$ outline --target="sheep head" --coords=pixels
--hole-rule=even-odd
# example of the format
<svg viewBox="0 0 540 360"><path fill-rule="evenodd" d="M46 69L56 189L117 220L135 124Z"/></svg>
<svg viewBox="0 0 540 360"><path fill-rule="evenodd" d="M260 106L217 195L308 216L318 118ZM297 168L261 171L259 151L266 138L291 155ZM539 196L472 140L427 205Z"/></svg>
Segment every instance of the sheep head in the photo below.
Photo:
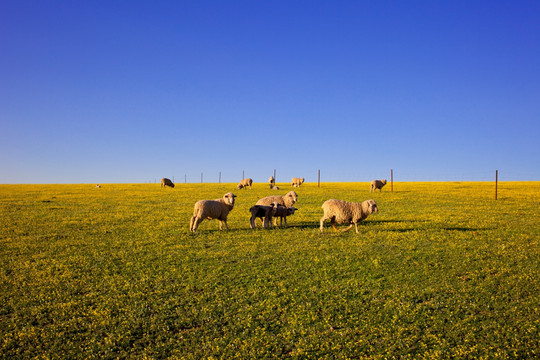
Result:
<svg viewBox="0 0 540 360"><path fill-rule="evenodd" d="M223 199L225 203L225 204L233 206L235 202L235 197L237 196L230 192L225 194L224 193Z"/></svg>
<svg viewBox="0 0 540 360"><path fill-rule="evenodd" d="M374 200L370 199L363 202L362 205L363 210L368 214L371 214L375 212L378 212L378 208L376 203Z"/></svg>

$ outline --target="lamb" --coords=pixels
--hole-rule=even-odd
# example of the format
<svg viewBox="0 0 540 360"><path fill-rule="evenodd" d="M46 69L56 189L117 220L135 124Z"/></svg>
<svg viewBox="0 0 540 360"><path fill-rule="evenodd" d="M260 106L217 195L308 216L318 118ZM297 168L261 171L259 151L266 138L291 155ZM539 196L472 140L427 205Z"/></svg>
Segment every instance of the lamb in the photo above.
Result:
<svg viewBox="0 0 540 360"><path fill-rule="evenodd" d="M190 221L190 231L195 232L201 222L205 219L219 219L219 226L220 230L223 230L222 223L224 223L227 230L229 230L227 223L227 218L229 213L234 207L236 195L230 192L223 195L222 199L210 200L200 200L195 203L193 216Z"/></svg>
<svg viewBox="0 0 540 360"><path fill-rule="evenodd" d="M280 227L282 227L284 222L286 228L287 226L287 216L293 215L297 209L298 208L293 207L287 208L283 206L279 205L278 205L276 210L274 214L273 213L274 219L274 225L277 226L277 219L279 216L280 220Z"/></svg>
<svg viewBox="0 0 540 360"><path fill-rule="evenodd" d="M356 233L359 233L358 228L358 223L366 218L374 212L378 212L377 206L374 200L367 200L361 203L355 202L349 202L333 199L323 202L322 209L324 210L324 214L320 221L320 231L323 232L324 224L325 220L330 219L332 227L337 231L336 223L348 223L351 225L341 231L343 232L349 230L355 224Z"/></svg>
<svg viewBox="0 0 540 360"><path fill-rule="evenodd" d="M373 180L372 183L371 181L370 192L375 192L376 189L379 189L380 192L382 192L382 187L386 185L387 184L387 180L385 179L383 180Z"/></svg>
<svg viewBox="0 0 540 360"><path fill-rule="evenodd" d="M294 187L298 187L304 183L304 178L299 178L293 177L291 180L291 185Z"/></svg>
<svg viewBox="0 0 540 360"><path fill-rule="evenodd" d="M246 178L242 180L241 181L237 186L238 189L242 189L247 187L248 185L250 189L252 189L252 185L253 181L251 178Z"/></svg>
<svg viewBox="0 0 540 360"><path fill-rule="evenodd" d="M256 226L255 223L256 218L260 218L263 224L263 228L268 229L271 225L271 219L275 214L279 203L275 202L269 206L263 205L255 205L248 210L251 212L250 225L251 229L255 229Z"/></svg>
<svg viewBox="0 0 540 360"><path fill-rule="evenodd" d="M166 178L162 178L161 181L161 188L166 187L164 186L168 186L174 189L175 185L170 179Z"/></svg>

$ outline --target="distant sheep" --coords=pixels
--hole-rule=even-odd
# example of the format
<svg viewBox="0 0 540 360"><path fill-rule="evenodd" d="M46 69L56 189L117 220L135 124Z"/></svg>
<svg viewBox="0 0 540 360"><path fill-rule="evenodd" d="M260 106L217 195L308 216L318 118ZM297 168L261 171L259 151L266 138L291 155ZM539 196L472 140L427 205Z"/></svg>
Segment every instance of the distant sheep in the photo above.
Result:
<svg viewBox="0 0 540 360"><path fill-rule="evenodd" d="M251 178L246 178L242 180L241 180L239 184L237 186L238 189L242 189L248 187L248 185L250 189L252 189L252 185L253 181Z"/></svg>
<svg viewBox="0 0 540 360"><path fill-rule="evenodd" d="M276 210L273 216L274 216L274 226L277 226L277 219L280 218L280 227L283 226L283 222L285 225L286 228L287 226L287 216L293 215L297 209L298 208L293 207L287 208L283 206L279 205L278 205Z"/></svg>
<svg viewBox="0 0 540 360"><path fill-rule="evenodd" d="M102 187L98 184L96 184L96 188L100 188Z"/></svg>
<svg viewBox="0 0 540 360"><path fill-rule="evenodd" d="M274 202L271 206L263 205L255 205L249 209L250 213L251 213L250 224L251 229L255 229L256 226L255 223L256 218L260 218L263 224L263 228L267 229L271 226L271 222L272 218L275 214L278 207L278 203Z"/></svg>
<svg viewBox="0 0 540 360"><path fill-rule="evenodd" d="M367 200L361 203L355 202L349 202L333 199L323 202L322 209L324 210L324 214L320 221L320 231L323 232L325 220L330 219L332 227L337 231L336 223L349 223L350 226L342 230L343 232L349 230L355 224L356 233L359 233L358 228L358 223L366 218L374 212L378 212L377 206L374 200Z"/></svg>
<svg viewBox="0 0 540 360"><path fill-rule="evenodd" d="M385 179L383 180L373 180L372 183L371 181L370 192L375 192L376 189L379 189L380 192L382 192L382 187L386 185L387 184L387 180Z"/></svg>
<svg viewBox="0 0 540 360"><path fill-rule="evenodd" d="M270 176L268 180L268 181L270 185L270 187L274 186L275 184L275 180L274 176Z"/></svg>
<svg viewBox="0 0 540 360"><path fill-rule="evenodd" d="M170 186L168 187L174 188L175 186L175 185L170 179L166 178L162 178L161 181L161 187Z"/></svg>
<svg viewBox="0 0 540 360"><path fill-rule="evenodd" d="M273 190L279 190L279 187L274 185L270 184L270 189Z"/></svg>
<svg viewBox="0 0 540 360"><path fill-rule="evenodd" d="M304 178L299 178L293 177L291 180L291 185L294 187L300 187L304 182Z"/></svg>
<svg viewBox="0 0 540 360"><path fill-rule="evenodd" d="M230 192L225 194L221 199L211 200L201 200L195 203L193 216L190 221L190 231L195 232L201 222L205 219L215 219L219 220L219 224L220 230L223 230L222 223L224 223L227 230L229 230L227 223L227 218L229 213L234 207L236 195Z"/></svg>

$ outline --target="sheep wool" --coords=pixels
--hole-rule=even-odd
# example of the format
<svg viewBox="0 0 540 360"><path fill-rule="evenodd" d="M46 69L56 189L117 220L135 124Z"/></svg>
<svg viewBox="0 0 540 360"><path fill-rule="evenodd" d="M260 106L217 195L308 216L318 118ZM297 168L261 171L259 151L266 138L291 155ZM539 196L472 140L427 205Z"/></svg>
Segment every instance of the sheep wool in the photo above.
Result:
<svg viewBox="0 0 540 360"><path fill-rule="evenodd" d="M324 214L320 221L320 231L323 232L325 220L329 219L333 228L337 231L336 223L349 223L350 226L342 230L343 232L349 230L354 225L357 233L359 233L358 228L358 223L366 218L371 214L378 211L378 208L374 200L367 200L361 203L355 202L349 202L333 199L323 202L322 209L324 210Z"/></svg>
<svg viewBox="0 0 540 360"><path fill-rule="evenodd" d="M229 213L234 207L236 195L230 192L225 194L221 199L211 200L200 200L195 203L193 216L190 221L190 231L195 232L200 224L205 219L217 219L219 222L219 226L220 230L223 230L222 224L224 223L227 230L229 230L227 219Z"/></svg>

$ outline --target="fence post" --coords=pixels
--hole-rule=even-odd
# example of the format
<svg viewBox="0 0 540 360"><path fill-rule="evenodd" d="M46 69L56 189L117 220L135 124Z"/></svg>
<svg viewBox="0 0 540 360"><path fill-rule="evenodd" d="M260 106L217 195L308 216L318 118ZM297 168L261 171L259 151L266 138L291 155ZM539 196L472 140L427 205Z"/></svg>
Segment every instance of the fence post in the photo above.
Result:
<svg viewBox="0 0 540 360"><path fill-rule="evenodd" d="M187 174L185 174L185 184L187 184Z"/></svg>
<svg viewBox="0 0 540 360"><path fill-rule="evenodd" d="M393 194L393 169L391 169L391 191Z"/></svg>
<svg viewBox="0 0 540 360"><path fill-rule="evenodd" d="M495 200L497 200L498 183L498 170L496 170L495 175Z"/></svg>
<svg viewBox="0 0 540 360"><path fill-rule="evenodd" d="M274 174L273 172L274 180L274 185L276 182L276 169L274 169Z"/></svg>
<svg viewBox="0 0 540 360"><path fill-rule="evenodd" d="M219 172L219 184L221 184L221 172Z"/></svg>
<svg viewBox="0 0 540 360"><path fill-rule="evenodd" d="M201 185L203 182L203 172L201 172Z"/></svg>
<svg viewBox="0 0 540 360"><path fill-rule="evenodd" d="M320 189L320 168L318 171L318 186Z"/></svg>

